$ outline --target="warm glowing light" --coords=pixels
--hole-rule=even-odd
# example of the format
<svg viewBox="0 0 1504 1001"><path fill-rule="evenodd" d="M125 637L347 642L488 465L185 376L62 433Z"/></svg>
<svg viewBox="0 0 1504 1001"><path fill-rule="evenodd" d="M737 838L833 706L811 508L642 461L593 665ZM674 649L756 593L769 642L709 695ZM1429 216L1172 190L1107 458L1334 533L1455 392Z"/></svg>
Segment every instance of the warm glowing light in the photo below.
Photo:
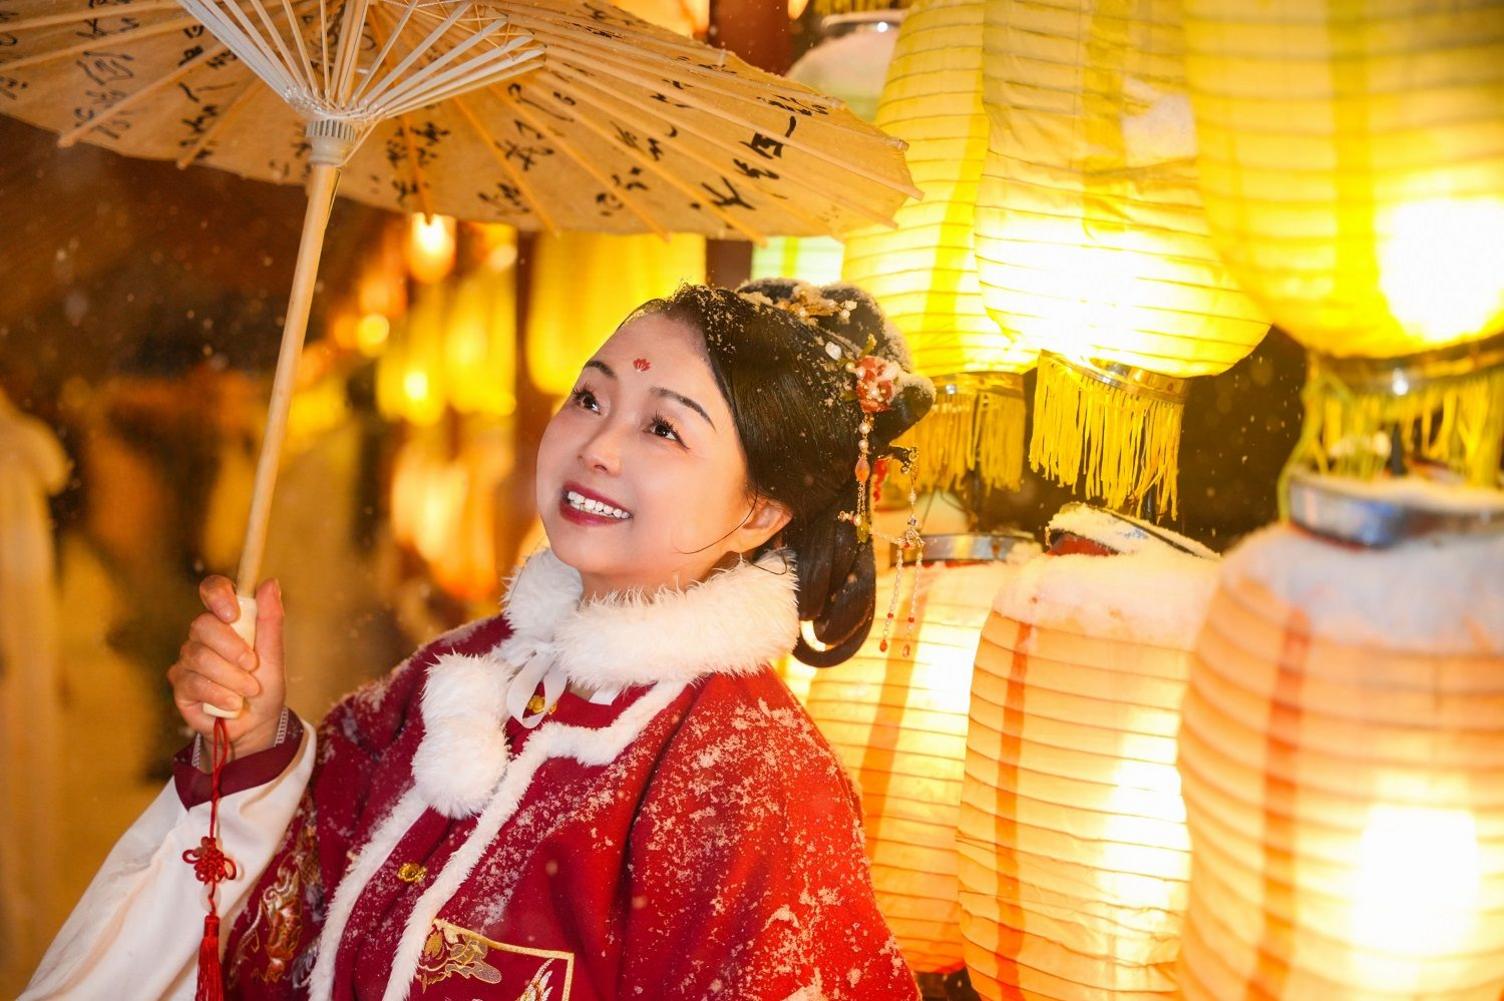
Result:
<svg viewBox="0 0 1504 1001"><path fill-rule="evenodd" d="M1381 805L1373 806L1358 845L1358 861L1351 901L1351 935L1363 952L1355 960L1366 968L1358 972L1366 982L1387 982L1397 989L1413 989L1420 969L1414 960L1453 955L1472 934L1476 923L1480 876L1480 856L1475 818L1469 811Z"/></svg>
<svg viewBox="0 0 1504 1001"><path fill-rule="evenodd" d="M450 216L417 214L411 217L408 244L408 264L412 274L418 281L431 284L440 281L449 274L455 262L457 230L456 220Z"/></svg>
<svg viewBox="0 0 1504 1001"><path fill-rule="evenodd" d="M354 335L355 347L365 355L372 356L379 354L386 343L390 332L390 322L386 317L378 313L370 313L361 317L355 327Z"/></svg>
<svg viewBox="0 0 1504 1001"><path fill-rule="evenodd" d="M1417 338L1417 348L1454 341L1459 332L1492 331L1504 326L1504 197L1483 199L1430 199L1386 208L1375 221L1380 288L1396 321Z"/></svg>
<svg viewBox="0 0 1504 1001"><path fill-rule="evenodd" d="M990 564L922 567L918 574L914 635L907 635L901 618L887 652L880 651L880 624L860 651L844 664L818 670L810 683L806 707L847 768L862 794L866 842L878 904L912 967L921 972L953 969L963 961L955 833L963 780L972 664L983 623L1005 566ZM897 580L891 569L878 576L879 609L883 607Z"/></svg>

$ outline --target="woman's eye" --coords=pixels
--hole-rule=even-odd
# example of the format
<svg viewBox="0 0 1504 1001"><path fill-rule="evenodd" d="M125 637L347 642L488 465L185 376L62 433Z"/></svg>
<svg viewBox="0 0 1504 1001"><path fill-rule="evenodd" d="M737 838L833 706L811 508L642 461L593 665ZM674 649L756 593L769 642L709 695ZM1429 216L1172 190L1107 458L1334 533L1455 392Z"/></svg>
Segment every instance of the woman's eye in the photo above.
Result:
<svg viewBox="0 0 1504 1001"><path fill-rule="evenodd" d="M681 440L676 430L672 424L665 420L661 419L655 419L650 426L650 431L653 435L677 442Z"/></svg>
<svg viewBox="0 0 1504 1001"><path fill-rule="evenodd" d="M578 406L588 410L595 411L599 409L597 400L592 392L587 389L582 388L574 391L571 395L571 402Z"/></svg>

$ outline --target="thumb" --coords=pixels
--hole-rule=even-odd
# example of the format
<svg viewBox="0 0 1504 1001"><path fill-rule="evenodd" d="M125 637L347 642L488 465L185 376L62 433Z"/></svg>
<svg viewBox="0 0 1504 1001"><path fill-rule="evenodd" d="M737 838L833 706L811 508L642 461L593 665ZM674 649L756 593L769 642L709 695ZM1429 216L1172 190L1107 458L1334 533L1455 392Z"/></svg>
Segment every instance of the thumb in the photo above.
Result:
<svg viewBox="0 0 1504 1001"><path fill-rule="evenodd" d="M274 578L263 582L256 591L257 613L257 626L255 648L260 664L275 671L279 677L282 673L284 658L283 634L284 612L279 581Z"/></svg>

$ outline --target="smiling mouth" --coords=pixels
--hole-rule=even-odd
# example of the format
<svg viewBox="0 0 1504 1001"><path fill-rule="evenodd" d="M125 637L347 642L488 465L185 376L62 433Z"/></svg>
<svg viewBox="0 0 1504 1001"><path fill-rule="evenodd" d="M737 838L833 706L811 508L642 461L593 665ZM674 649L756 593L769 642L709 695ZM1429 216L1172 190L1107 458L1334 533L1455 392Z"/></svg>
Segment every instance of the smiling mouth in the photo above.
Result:
<svg viewBox="0 0 1504 1001"><path fill-rule="evenodd" d="M563 501L567 507L586 514L623 521L628 520L632 517L631 513L600 501L587 497L573 490L564 490Z"/></svg>

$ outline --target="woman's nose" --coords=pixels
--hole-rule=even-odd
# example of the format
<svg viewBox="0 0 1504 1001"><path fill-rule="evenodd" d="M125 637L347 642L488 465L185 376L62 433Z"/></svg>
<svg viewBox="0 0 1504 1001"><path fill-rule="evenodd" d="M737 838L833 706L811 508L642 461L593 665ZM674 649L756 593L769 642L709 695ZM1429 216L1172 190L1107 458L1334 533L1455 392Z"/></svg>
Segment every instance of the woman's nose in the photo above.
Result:
<svg viewBox="0 0 1504 1001"><path fill-rule="evenodd" d="M586 465L593 469L609 475L614 475L619 472L620 462L619 435L608 424L601 427L598 432L584 441L579 453L580 460Z"/></svg>

